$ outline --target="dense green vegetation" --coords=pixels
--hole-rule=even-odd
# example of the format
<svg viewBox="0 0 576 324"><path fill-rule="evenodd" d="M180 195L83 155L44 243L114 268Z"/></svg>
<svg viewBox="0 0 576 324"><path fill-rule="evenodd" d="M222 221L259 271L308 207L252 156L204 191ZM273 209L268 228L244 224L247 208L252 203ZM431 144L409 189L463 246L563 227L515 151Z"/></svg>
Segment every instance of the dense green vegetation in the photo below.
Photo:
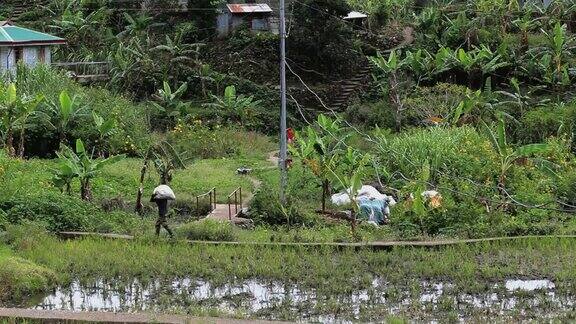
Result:
<svg viewBox="0 0 576 324"><path fill-rule="evenodd" d="M249 65L255 57L265 66L276 61L277 35L240 29L224 39L214 36L215 4L190 2L189 7L206 6L204 11L169 12L170 0L136 11L132 4L117 4L106 1L91 2L54 0L19 17L19 23L65 37L70 43L55 52L56 61L108 61L111 65L111 80L99 86L80 86L59 71L42 67L31 70L23 67L3 85L1 101L3 142L6 151L4 176L11 184L3 199L4 223L19 222L23 219L43 220L50 230L72 229L133 232L137 222L130 209L145 199L134 194L139 185L144 195L158 182L171 182L179 194L179 210L194 210L194 196L215 187L220 191L219 201L224 202L225 194L242 185L247 197L254 197L250 216L260 228L283 225L285 233L301 227L340 230L314 211L332 214L339 209L329 203L329 195L345 188L357 188L361 184L373 184L398 200L385 236L353 232L349 238L331 235L336 241L392 237L402 239L439 236L474 237L535 234L573 233L574 177L572 70L575 40L571 18L575 8L567 2L557 2L546 8L531 4L520 6L514 1L491 3L387 1L378 4L367 1L313 0L291 3L290 70L300 76L290 75L291 126L299 130L291 149L294 161L289 178L289 206L280 206L277 195L278 176L267 159L276 146L267 134L274 134L277 125L276 74ZM372 75L339 112L326 112L327 94L338 90L333 83L364 72L367 65ZM352 9L366 12L369 17L365 25L355 27L339 18ZM254 168L251 178L236 178L232 172L241 165ZM427 190L436 190L442 197L432 204L420 195ZM38 183L43 190L25 190L25 198L20 187ZM57 189L90 202L86 203L57 193ZM20 212L21 201L39 201ZM141 168L145 167L145 176L138 182ZM190 232L200 225L186 224ZM29 158L18 162L11 157ZM224 234L229 240L239 236ZM356 210L355 204L343 208Z"/></svg>
<svg viewBox="0 0 576 324"><path fill-rule="evenodd" d="M217 37L215 19L223 2L189 0L187 10L175 10L176 0L161 0L142 7L137 1L50 0L17 16L18 24L64 37L69 43L54 50L55 62L108 62L110 78L104 82L80 85L62 68L19 66L15 73L5 75L0 83L0 234L6 245L0 245L0 299L23 297L76 280L151 280L190 276L220 283L255 278L295 283L325 296L341 296L368 287L377 276L402 289L416 291L422 280L443 280L454 284L458 293L486 293L494 283L505 278L549 278L561 292L574 288L573 240L546 238L430 249L395 248L388 252L351 249L189 245L183 240L263 242L345 242L576 234L576 162L575 157L576 91L576 6L573 1L554 1L548 8L532 0L521 6L518 1L298 0L289 5L288 70L289 125L296 133L290 148L291 162L286 204L279 202L279 173L276 167L279 110L278 81L278 35L242 26L226 37ZM348 190L351 202L361 185L371 185L397 200L387 225L378 227L358 221L359 205L334 206L329 196ZM216 187L218 203L227 203L227 195L241 186L253 226L238 228L227 222L197 221L207 213L209 201L195 197ZM170 184L177 196L168 221L178 235L170 242L152 238L155 206L147 201L152 190L160 183ZM131 242L90 239L61 242L54 233L62 231L110 232L135 235ZM328 298L315 310L319 314L338 314L337 299ZM351 319L377 321L387 318L381 309L370 309ZM368 19L359 25L341 19L353 9L367 13ZM21 1L7 1L0 9L0 17L9 18ZM449 319L457 319L450 301L445 301ZM417 307L407 317L426 321ZM246 176L235 173L240 166L252 169ZM298 318L286 309L280 319ZM398 292L376 291L394 299Z"/></svg>

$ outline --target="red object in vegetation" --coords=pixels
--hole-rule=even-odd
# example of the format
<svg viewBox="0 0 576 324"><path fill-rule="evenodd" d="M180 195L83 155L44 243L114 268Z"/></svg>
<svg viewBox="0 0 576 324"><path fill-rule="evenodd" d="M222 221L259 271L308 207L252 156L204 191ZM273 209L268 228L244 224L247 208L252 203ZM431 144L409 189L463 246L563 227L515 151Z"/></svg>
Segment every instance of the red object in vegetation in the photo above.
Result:
<svg viewBox="0 0 576 324"><path fill-rule="evenodd" d="M287 131L287 140L290 145L294 140L295 136L294 130L292 128L288 128Z"/></svg>

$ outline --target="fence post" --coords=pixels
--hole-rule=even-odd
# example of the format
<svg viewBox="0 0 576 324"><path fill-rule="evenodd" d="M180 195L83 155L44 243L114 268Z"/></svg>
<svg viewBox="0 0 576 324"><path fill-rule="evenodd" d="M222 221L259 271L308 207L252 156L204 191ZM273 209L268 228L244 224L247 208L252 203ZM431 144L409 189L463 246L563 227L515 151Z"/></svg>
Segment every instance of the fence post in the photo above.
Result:
<svg viewBox="0 0 576 324"><path fill-rule="evenodd" d="M239 190L240 194L239 192L240 203L241 209L243 204L242 199L242 189L240 186Z"/></svg>
<svg viewBox="0 0 576 324"><path fill-rule="evenodd" d="M229 217L230 222L232 218L231 209L231 200L229 196L228 199L228 203Z"/></svg>

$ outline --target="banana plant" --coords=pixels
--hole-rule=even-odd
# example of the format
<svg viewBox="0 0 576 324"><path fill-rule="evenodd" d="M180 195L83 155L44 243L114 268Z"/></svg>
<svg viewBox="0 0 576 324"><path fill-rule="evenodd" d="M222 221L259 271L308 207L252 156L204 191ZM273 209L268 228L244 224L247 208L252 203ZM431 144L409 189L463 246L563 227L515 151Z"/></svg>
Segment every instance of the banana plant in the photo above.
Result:
<svg viewBox="0 0 576 324"><path fill-rule="evenodd" d="M533 18L530 11L526 11L524 15L517 19L512 22L513 24L520 32L521 38L520 36L521 51L524 52L529 48L529 33L533 30L538 27L541 19L539 18Z"/></svg>
<svg viewBox="0 0 576 324"><path fill-rule="evenodd" d="M20 141L19 146L18 155L23 157L24 153L24 148L25 132L28 127L28 120L32 115L37 113L37 108L44 96L38 95L34 97L19 95L15 84L12 83L4 87L0 88L0 118L3 134L4 146L9 156L16 156L16 151L14 147L14 140L15 132L19 130L19 137Z"/></svg>
<svg viewBox="0 0 576 324"><path fill-rule="evenodd" d="M511 63L502 60L502 56L493 52L483 44L481 47L468 51L461 48L457 50L454 55L459 66L468 74L469 84L471 87L474 76L479 75L484 79L485 75L493 73L499 69L507 66Z"/></svg>
<svg viewBox="0 0 576 324"><path fill-rule="evenodd" d="M172 145L165 141L162 141L149 146L146 150L142 152L143 164L141 170L139 182L139 188L137 192L135 211L142 216L143 210L142 198L144 191L144 179L151 163L151 161L160 177L159 182L162 184L168 184L172 179L174 170L179 169L186 169L185 162L183 157L184 153L177 152Z"/></svg>
<svg viewBox="0 0 576 324"><path fill-rule="evenodd" d="M98 133L98 144L100 145L99 156L102 158L105 152L107 143L106 144L106 139L115 134L118 130L116 120L112 119L108 119L106 120L95 112L92 112L92 117Z"/></svg>
<svg viewBox="0 0 576 324"><path fill-rule="evenodd" d="M575 44L576 42L574 37L567 33L566 26L556 22L551 32L541 30L547 40L546 45L532 49L528 52L528 58L536 61L536 66L541 72L543 81L550 84L566 86L571 83L568 71L570 66L570 61L573 57L573 51L576 47Z"/></svg>
<svg viewBox="0 0 576 324"><path fill-rule="evenodd" d="M212 95L213 102L205 105L205 106L215 108L227 112L232 112L236 121L242 126L248 123L254 116L258 107L260 106L261 102L260 100L255 100L253 96L238 95L235 86L230 85L225 88L224 96L218 96Z"/></svg>
<svg viewBox="0 0 576 324"><path fill-rule="evenodd" d="M390 102L393 106L395 111L394 112L396 128L396 131L400 131L402 124L402 118L403 112L407 109L404 104L404 98L405 94L403 94L401 89L406 82L405 80L400 80L401 69L407 61L399 59L395 50L392 50L387 59L383 57L381 53L377 53L377 56L373 57L369 57L370 60L380 73L387 77L387 84L386 86L379 76L374 76L374 78L382 83L381 87L383 92L387 92Z"/></svg>
<svg viewBox="0 0 576 324"><path fill-rule="evenodd" d="M49 127L58 132L59 145L66 143L67 138L67 134L70 128L70 126L73 122L86 115L86 106L80 104L79 99L75 96L71 97L65 89L59 95L57 102L53 102L48 105L48 111L41 113Z"/></svg>
<svg viewBox="0 0 576 324"><path fill-rule="evenodd" d="M167 119L169 127L173 127L176 123L176 119L185 116L188 112L189 104L181 99L188 89L188 83L186 82L182 83L175 91L171 88L168 82L164 80L163 84L163 88L158 90L157 94L153 96L155 100L152 104L163 114L163 116Z"/></svg>
<svg viewBox="0 0 576 324"><path fill-rule="evenodd" d="M490 141L494 150L498 156L500 166L498 178L498 189L501 195L504 197L508 196L506 189L506 177L508 172L513 165L520 160L527 159L531 159L540 167L547 170L550 170L554 168L551 162L540 158L531 158L535 155L543 153L549 150L549 145L543 143L529 144L515 148L507 142L504 118L501 116L498 120L495 131L483 121L480 123L483 129Z"/></svg>
<svg viewBox="0 0 576 324"><path fill-rule="evenodd" d="M328 168L328 176L332 182L338 185L338 187L346 192L351 203L351 223L352 233L355 234L359 207L357 200L358 191L362 188L362 179L365 173L365 166L370 157L366 155L356 160L356 165L350 169L352 172L341 172L336 168Z"/></svg>
<svg viewBox="0 0 576 324"><path fill-rule="evenodd" d="M298 157L302 162L316 177L319 181L322 188L321 202L322 206L322 212L326 212L326 200L330 192L330 170L337 167L339 155L344 146L349 135L341 125L341 121L337 119L331 119L323 114L319 115L314 127L310 126L306 127L302 132L297 132L295 138L295 144L290 146L290 150L293 156Z"/></svg>
<svg viewBox="0 0 576 324"><path fill-rule="evenodd" d="M96 177L105 166L113 164L125 158L125 155L119 155L103 159L94 159L87 151L82 140L76 139L75 151L68 146L62 145L60 152L56 153L58 157L58 165L54 172L53 182L56 186L69 193L71 192L71 184L74 179L78 179L80 183L80 193L81 199L88 201L92 200L91 180Z"/></svg>

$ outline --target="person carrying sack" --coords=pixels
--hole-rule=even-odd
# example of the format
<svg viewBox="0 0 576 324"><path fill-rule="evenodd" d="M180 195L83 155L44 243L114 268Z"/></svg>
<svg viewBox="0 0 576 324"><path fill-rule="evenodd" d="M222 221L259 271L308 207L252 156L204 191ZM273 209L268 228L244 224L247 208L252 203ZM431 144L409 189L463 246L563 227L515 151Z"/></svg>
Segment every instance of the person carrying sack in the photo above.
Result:
<svg viewBox="0 0 576 324"><path fill-rule="evenodd" d="M175 200L176 198L173 191L169 186L165 185L160 185L154 189L152 196L150 201L156 203L158 208L159 216L156 222L155 227L156 231L156 235L159 236L162 227L167 231L171 238L173 237L173 233L168 226L167 219L168 211L169 203L168 205L169 200Z"/></svg>

